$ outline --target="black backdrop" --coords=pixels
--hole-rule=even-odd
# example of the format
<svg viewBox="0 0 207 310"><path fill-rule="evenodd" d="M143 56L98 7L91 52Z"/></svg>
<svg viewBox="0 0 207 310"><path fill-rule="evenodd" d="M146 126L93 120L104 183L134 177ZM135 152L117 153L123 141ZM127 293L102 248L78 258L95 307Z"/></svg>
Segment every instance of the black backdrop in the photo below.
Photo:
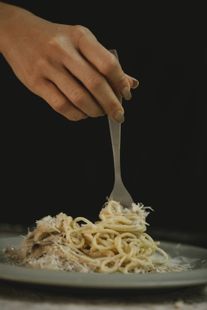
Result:
<svg viewBox="0 0 207 310"><path fill-rule="evenodd" d="M6 1L24 7L43 17L52 21L69 24L81 24L91 29L101 42L108 48L117 48L121 63L126 71L140 80L140 87L134 94L132 101L124 104L126 112L126 120L122 127L122 164L124 182L136 201L141 201L155 210L148 220L153 227L202 232L207 231L204 213L207 206L205 156L207 139L206 79L206 65L204 61L205 48L192 41L190 46L184 42L187 36L192 36L192 32L182 13L170 19L169 8L164 8L165 14L160 14L162 21L156 16L152 19L154 8L150 7L143 12L140 8L135 9L132 2L124 3L112 8L112 2L102 2L98 3L81 1L74 2L68 1ZM74 216L82 215L94 220L113 186L113 164L107 118L91 119L76 123L69 122L50 109L43 100L34 95L23 86L13 74L5 60L1 56L0 60L1 144L0 178L1 184L1 222L30 224L40 217L62 211Z"/></svg>

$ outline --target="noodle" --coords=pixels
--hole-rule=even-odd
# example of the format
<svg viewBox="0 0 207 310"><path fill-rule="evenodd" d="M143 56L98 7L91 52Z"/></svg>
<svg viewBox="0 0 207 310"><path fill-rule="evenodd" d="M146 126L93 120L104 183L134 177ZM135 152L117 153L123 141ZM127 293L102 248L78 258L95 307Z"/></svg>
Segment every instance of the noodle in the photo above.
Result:
<svg viewBox="0 0 207 310"><path fill-rule="evenodd" d="M132 273L160 272L173 270L170 265L168 256L146 232L147 223L146 218L148 214L147 209L140 203L137 204L133 203L131 208L125 208L118 202L111 200L106 203L99 216L100 220L94 223L83 217L72 218L63 213L58 214L55 217L47 216L36 222L36 227L33 231L29 232L18 249L7 249L6 254L18 263L22 265L30 266L34 268L40 268L84 272L90 272L109 273L113 272ZM179 271L179 269L174 267L173 271Z"/></svg>

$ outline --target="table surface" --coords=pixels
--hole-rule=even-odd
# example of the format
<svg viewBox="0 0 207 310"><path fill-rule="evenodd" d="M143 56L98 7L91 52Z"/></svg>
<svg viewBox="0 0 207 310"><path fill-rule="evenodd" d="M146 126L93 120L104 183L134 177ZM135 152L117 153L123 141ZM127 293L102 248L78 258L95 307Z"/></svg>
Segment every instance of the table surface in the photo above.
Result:
<svg viewBox="0 0 207 310"><path fill-rule="evenodd" d="M54 309L63 310L94 310L92 309L101 310L125 310L129 309L144 310L159 310L178 309L207 310L207 287L193 288L189 288L170 291L156 292L138 292L134 293L126 292L119 292L114 294L113 292L102 293L95 291L83 292L67 290L61 291L42 289L34 287L27 287L9 283L0 282L0 310L26 309L33 310L56 310Z"/></svg>
<svg viewBox="0 0 207 310"><path fill-rule="evenodd" d="M171 309L194 310L207 310L207 286L186 288L161 291L133 291L120 291L116 292L110 291L103 292L103 291L90 290L86 291L82 290L60 289L43 288L25 285L18 285L14 283L4 282L0 282L0 310L7 310L27 309L32 310L56 310L54 309L63 310L91 310L95 309L100 310L125 310L129 309L144 310L167 310ZM1 233L0 235L5 236L10 235Z"/></svg>

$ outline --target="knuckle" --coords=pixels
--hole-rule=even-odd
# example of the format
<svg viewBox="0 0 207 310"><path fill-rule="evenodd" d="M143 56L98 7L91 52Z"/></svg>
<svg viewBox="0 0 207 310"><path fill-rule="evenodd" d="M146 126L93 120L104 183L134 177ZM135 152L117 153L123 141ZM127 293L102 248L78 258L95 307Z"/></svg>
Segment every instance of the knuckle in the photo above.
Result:
<svg viewBox="0 0 207 310"><path fill-rule="evenodd" d="M89 89L93 92L95 91L95 92L100 90L100 89L103 84L103 79L100 77L92 77L88 79L88 85Z"/></svg>
<svg viewBox="0 0 207 310"><path fill-rule="evenodd" d="M69 40L68 36L67 36L64 34L57 34L59 35L55 35L48 40L47 45L47 50L46 52L49 59L51 58L58 53L59 55L61 52L61 55L64 54L65 50L65 48L64 48L66 40Z"/></svg>
<svg viewBox="0 0 207 310"><path fill-rule="evenodd" d="M92 35L92 33L89 29L85 27L80 25L76 25L75 27L74 25L74 34L73 32L74 41L76 45L76 46L80 46L81 42L82 39L84 38Z"/></svg>
<svg viewBox="0 0 207 310"><path fill-rule="evenodd" d="M90 117L95 118L99 116L97 112L93 111L90 111L88 114Z"/></svg>
<svg viewBox="0 0 207 310"><path fill-rule="evenodd" d="M59 47L59 40L60 42L59 36L55 35L56 36L53 36L49 39L47 43L49 47L50 48L54 48Z"/></svg>
<svg viewBox="0 0 207 310"><path fill-rule="evenodd" d="M97 113L90 113L92 114L88 116L91 116L89 117L96 118L104 115L101 113L95 112Z"/></svg>
<svg viewBox="0 0 207 310"><path fill-rule="evenodd" d="M66 109L66 103L65 101L61 101L58 97L53 97L51 100L51 104L54 110L57 112L63 114Z"/></svg>
<svg viewBox="0 0 207 310"><path fill-rule="evenodd" d="M85 98L84 93L77 89L73 89L70 93L70 97L72 102L76 104L78 106L82 106L84 104L84 100Z"/></svg>
<svg viewBox="0 0 207 310"><path fill-rule="evenodd" d="M47 50L47 55L49 64L50 62L52 63L55 61L60 60L60 62L64 62L69 63L72 61L73 61L75 53L76 53L75 49L72 48L72 37L69 36L65 34L59 35L61 34L57 35L51 39L50 38L49 44Z"/></svg>
<svg viewBox="0 0 207 310"><path fill-rule="evenodd" d="M48 65L48 64L47 60L43 57L39 57L34 63L34 65L37 71L38 70L42 70L42 69L47 67Z"/></svg>
<svg viewBox="0 0 207 310"><path fill-rule="evenodd" d="M77 36L79 36L79 37L87 35L91 33L89 29L81 25L75 25L74 28L74 30Z"/></svg>
<svg viewBox="0 0 207 310"><path fill-rule="evenodd" d="M38 94L39 92L39 88L40 84L39 82L39 78L40 77L36 76L36 74L33 74L30 78L27 83L27 85L29 88L29 89Z"/></svg>
<svg viewBox="0 0 207 310"><path fill-rule="evenodd" d="M85 118L82 114L77 112L72 112L72 111L68 114L67 118L72 121L80 121L80 120Z"/></svg>
<svg viewBox="0 0 207 310"><path fill-rule="evenodd" d="M129 81L125 73L123 72L120 76L119 81L120 83L124 83L128 85L129 85L130 82Z"/></svg>
<svg viewBox="0 0 207 310"><path fill-rule="evenodd" d="M118 62L116 58L112 53L111 55L109 55L106 61L102 63L102 71L105 75L109 75L111 73L117 68L118 64Z"/></svg>
<svg viewBox="0 0 207 310"><path fill-rule="evenodd" d="M45 57L40 57L36 59L35 59L33 63L32 70L30 73L30 85L32 88L36 88L38 86L40 77L47 72L49 65L47 59L43 58Z"/></svg>
<svg viewBox="0 0 207 310"><path fill-rule="evenodd" d="M88 113L89 116L95 118L101 116L105 115L104 114L102 110L97 107L98 108L94 108L94 109L89 112L91 113Z"/></svg>
<svg viewBox="0 0 207 310"><path fill-rule="evenodd" d="M129 83L125 74L123 73L120 77L118 81L118 84L120 88L127 87L129 86Z"/></svg>

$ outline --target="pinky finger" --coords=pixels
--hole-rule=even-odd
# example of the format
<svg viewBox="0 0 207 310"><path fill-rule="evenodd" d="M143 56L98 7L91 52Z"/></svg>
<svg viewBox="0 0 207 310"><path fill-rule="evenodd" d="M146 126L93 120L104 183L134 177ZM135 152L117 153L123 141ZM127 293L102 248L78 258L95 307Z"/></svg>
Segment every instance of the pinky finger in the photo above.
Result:
<svg viewBox="0 0 207 310"><path fill-rule="evenodd" d="M72 121L78 121L87 118L88 116L73 105L58 88L54 83L46 79L42 81L41 86L39 90L38 95L44 99L54 110L68 119Z"/></svg>

